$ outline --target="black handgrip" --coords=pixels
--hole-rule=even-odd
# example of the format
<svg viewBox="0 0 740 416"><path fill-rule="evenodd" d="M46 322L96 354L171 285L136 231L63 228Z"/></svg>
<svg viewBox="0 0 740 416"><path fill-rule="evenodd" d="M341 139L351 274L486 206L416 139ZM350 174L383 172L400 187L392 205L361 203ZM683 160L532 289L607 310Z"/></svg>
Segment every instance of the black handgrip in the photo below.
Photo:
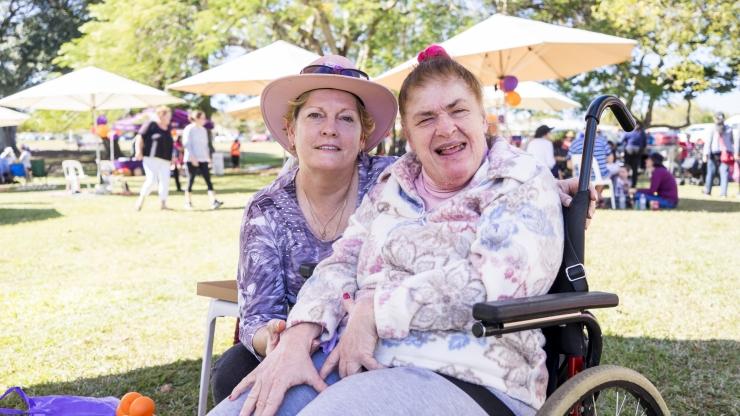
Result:
<svg viewBox="0 0 740 416"><path fill-rule="evenodd" d="M628 132L634 130L636 126L636 121L624 103L616 97L611 95L602 95L593 100L588 109L586 115L586 122L590 117L599 122L601 115L606 108L610 108L610 109L617 119L624 131Z"/></svg>

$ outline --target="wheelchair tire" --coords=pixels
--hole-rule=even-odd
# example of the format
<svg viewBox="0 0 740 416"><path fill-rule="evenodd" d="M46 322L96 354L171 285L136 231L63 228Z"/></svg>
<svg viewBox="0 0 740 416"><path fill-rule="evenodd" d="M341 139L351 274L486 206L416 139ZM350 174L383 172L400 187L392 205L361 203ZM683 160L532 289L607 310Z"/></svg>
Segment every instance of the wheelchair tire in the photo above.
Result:
<svg viewBox="0 0 740 416"><path fill-rule="evenodd" d="M649 380L637 372L627 368L611 365L600 365L583 371L561 385L546 401L536 415L541 416L569 416L576 405L581 413L574 413L585 416L603 414L626 415L669 416L670 412L659 392Z"/></svg>

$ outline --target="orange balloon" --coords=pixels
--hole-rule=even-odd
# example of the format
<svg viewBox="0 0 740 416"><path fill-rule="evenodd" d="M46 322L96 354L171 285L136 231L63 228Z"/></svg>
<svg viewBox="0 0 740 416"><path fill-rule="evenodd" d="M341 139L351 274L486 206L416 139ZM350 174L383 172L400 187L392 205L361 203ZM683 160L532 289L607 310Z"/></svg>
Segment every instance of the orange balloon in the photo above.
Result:
<svg viewBox="0 0 740 416"><path fill-rule="evenodd" d="M122 397L116 410L116 416L123 416L128 415L131 404L138 398L142 397L141 393L135 392L128 392Z"/></svg>
<svg viewBox="0 0 740 416"><path fill-rule="evenodd" d="M155 405L154 401L150 398L146 396L142 396L133 401L129 409L129 416L153 416L155 409Z"/></svg>
<svg viewBox="0 0 740 416"><path fill-rule="evenodd" d="M521 102L521 97L518 93L514 91L510 91L505 94L505 99L506 103L512 107L514 107L518 106Z"/></svg>

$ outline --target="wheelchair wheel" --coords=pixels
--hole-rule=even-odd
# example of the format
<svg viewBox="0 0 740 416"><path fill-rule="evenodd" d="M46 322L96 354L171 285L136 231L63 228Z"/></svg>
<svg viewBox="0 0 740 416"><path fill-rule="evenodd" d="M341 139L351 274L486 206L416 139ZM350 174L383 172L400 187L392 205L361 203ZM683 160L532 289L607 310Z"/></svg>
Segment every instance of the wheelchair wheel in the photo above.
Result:
<svg viewBox="0 0 740 416"><path fill-rule="evenodd" d="M657 416L671 415L659 392L649 380L635 371L622 367L610 365L603 365L590 368L578 374L559 387L547 400L537 414L539 416L585 416L608 415L634 415Z"/></svg>

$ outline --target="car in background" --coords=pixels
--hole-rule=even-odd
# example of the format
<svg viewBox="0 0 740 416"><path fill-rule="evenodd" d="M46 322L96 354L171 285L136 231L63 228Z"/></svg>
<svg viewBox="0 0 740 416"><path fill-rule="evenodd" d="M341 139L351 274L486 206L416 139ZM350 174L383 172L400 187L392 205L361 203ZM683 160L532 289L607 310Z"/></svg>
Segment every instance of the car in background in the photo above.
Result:
<svg viewBox="0 0 740 416"><path fill-rule="evenodd" d="M678 143L679 139L678 131L669 128L663 127L656 128L650 128L645 131L653 137L652 145L674 145Z"/></svg>
<svg viewBox="0 0 740 416"><path fill-rule="evenodd" d="M686 141L688 135L688 140L692 143L704 143L708 142L711 135L714 129L715 124L711 123L702 123L698 124L693 124L687 127L683 131L684 136L682 139Z"/></svg>

